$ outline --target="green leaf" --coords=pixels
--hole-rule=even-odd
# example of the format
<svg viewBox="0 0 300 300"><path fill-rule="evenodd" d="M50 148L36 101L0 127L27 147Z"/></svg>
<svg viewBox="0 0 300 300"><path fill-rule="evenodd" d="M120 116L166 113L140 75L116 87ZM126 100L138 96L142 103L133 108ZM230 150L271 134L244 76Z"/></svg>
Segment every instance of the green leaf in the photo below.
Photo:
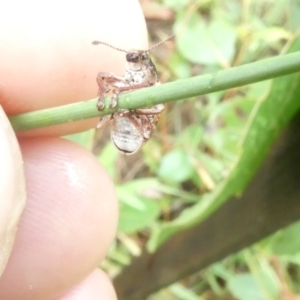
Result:
<svg viewBox="0 0 300 300"><path fill-rule="evenodd" d="M232 295L238 300L266 300L266 298L264 297L262 292L251 274L239 274L234 276L227 282L227 284L228 288Z"/></svg>
<svg viewBox="0 0 300 300"><path fill-rule="evenodd" d="M177 232L191 227L201 222L211 214L232 196L241 194L244 189L251 179L267 154L272 144L282 129L284 128L300 107L299 97L300 93L300 73L293 75L289 75L273 80L269 93L258 99L245 125L243 133L237 146L238 152L227 178L212 192L203 196L198 203L190 208L184 210L178 218L168 223L164 223L159 227L155 228L147 246L149 251L153 251L167 239ZM291 45L290 52L296 51L300 49L300 37Z"/></svg>
<svg viewBox="0 0 300 300"><path fill-rule="evenodd" d="M168 63L170 68L171 69L173 74L178 78L187 78L191 76L191 67L189 63L175 51L171 54L171 56Z"/></svg>
<svg viewBox="0 0 300 300"><path fill-rule="evenodd" d="M189 155L181 149L175 149L170 152L163 157L160 165L158 171L158 176L162 179L167 182L175 183L179 183L184 181L190 178L194 173L194 167L191 160Z"/></svg>
<svg viewBox="0 0 300 300"><path fill-rule="evenodd" d="M196 125L191 125L185 128L178 137L178 142L179 144L184 146L185 149L193 150L188 152L191 152L198 148L203 139L204 130L202 126L198 123L194 124Z"/></svg>
<svg viewBox="0 0 300 300"><path fill-rule="evenodd" d="M292 30L298 30L300 27L300 0L291 0L290 2L289 0L290 6L290 13L291 19L290 24L291 22L291 26L290 26Z"/></svg>
<svg viewBox="0 0 300 300"><path fill-rule="evenodd" d="M192 62L202 64L219 64L223 62L229 63L233 58L235 51L235 46L237 34L235 29L232 24L222 19L218 19L214 20L210 23L206 23L199 15L195 13L186 21L184 16L178 19L175 25L176 30L175 31L180 33L177 38L177 44L179 52L187 59Z"/></svg>
<svg viewBox="0 0 300 300"><path fill-rule="evenodd" d="M244 127L243 129L246 120L254 106L258 97L249 97L248 94L246 98L238 97L229 101L225 101L216 106L210 115L206 125L209 129L206 133L204 137L205 144L212 148L215 154L216 154L220 157L224 157L231 162L236 156L238 142L242 138Z"/></svg>
<svg viewBox="0 0 300 300"><path fill-rule="evenodd" d="M146 180L139 180L136 182L134 181L128 184L126 184L117 187L117 194L120 201L120 210L119 231L130 233L135 232L144 228L152 223L157 217L160 212L159 206L157 202L150 199L143 195L143 192L149 192L144 189L152 187L147 183L150 181Z"/></svg>
<svg viewBox="0 0 300 300"><path fill-rule="evenodd" d="M274 253L274 254L281 255L291 255L299 253L300 255L300 222L296 222L296 223L283 230L276 235L272 241L272 249Z"/></svg>

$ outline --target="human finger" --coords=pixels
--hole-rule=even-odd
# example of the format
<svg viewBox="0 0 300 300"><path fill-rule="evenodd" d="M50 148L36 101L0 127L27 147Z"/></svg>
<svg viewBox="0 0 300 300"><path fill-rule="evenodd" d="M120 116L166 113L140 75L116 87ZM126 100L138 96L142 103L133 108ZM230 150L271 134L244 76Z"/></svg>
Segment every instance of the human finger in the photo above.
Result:
<svg viewBox="0 0 300 300"><path fill-rule="evenodd" d="M53 300L93 300L97 299L106 300L117 300L117 297L111 282L106 274L101 270L97 269L85 279L80 283L62 296L61 296Z"/></svg>
<svg viewBox="0 0 300 300"><path fill-rule="evenodd" d="M23 163L18 143L8 120L0 105L0 184L0 277L7 263L14 241L18 223L25 204L26 197L25 186L25 182L23 170Z"/></svg>
<svg viewBox="0 0 300 300"><path fill-rule="evenodd" d="M95 269L106 254L115 236L118 214L117 202L112 182L104 169L92 154L72 142L57 138L33 138L20 141L24 162L27 190L27 204L21 219L14 247L8 264L0 281L0 299L12 300L43 299L50 299L70 289L84 279Z"/></svg>
<svg viewBox="0 0 300 300"><path fill-rule="evenodd" d="M1 7L0 32L0 63L1 67L0 90L0 103L8 115L12 115L71 103L96 98L98 89L96 82L96 76L99 71L114 72L121 75L124 71L125 58L123 53L104 46L95 46L90 43L94 40L101 40L121 48L128 50L132 48L142 49L147 47L147 39L145 23L138 1L121 0L101 1L93 0L79 1L65 0L67 1L53 0L40 1L30 0L25 2L21 0L6 1ZM62 135L85 130L94 126L98 122L94 119L78 122L71 124L39 129L31 132L29 136L46 135Z"/></svg>

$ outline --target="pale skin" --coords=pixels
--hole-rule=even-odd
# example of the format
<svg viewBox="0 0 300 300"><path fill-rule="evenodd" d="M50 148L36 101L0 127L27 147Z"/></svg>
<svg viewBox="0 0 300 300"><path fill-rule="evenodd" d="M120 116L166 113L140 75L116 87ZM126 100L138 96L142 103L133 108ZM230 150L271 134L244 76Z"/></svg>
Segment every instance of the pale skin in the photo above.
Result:
<svg viewBox="0 0 300 300"><path fill-rule="evenodd" d="M58 137L97 126L98 119L94 119L40 129L16 136L9 126L6 116L23 112L66 104L97 97L98 86L95 79L99 71L110 72L123 75L124 71L124 54L104 46L94 46L90 43L97 38L124 49L147 49L147 40L145 23L137 1L112 0L108 1L85 0L81 2L68 0L34 1L14 0L0 6L4 17L0 21L0 101L3 111L0 111L0 224L0 272L4 269L0 282L0 299L13 300L62 300L95 299L110 300L117 299L114 290L107 276L97 268L107 253L115 236L118 216L118 207L113 184L104 169L90 152L73 143ZM20 224L11 251L16 224ZM126 15L127 10L131 17Z"/></svg>

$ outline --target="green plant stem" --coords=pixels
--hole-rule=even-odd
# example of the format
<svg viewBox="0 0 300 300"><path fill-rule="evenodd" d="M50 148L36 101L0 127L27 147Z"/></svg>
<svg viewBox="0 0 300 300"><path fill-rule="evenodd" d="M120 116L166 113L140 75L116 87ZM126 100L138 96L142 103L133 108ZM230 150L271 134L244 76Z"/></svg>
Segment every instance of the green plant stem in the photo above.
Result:
<svg viewBox="0 0 300 300"><path fill-rule="evenodd" d="M267 59L210 74L202 75L172 82L122 94L119 98L118 106L114 109L107 108L99 113L96 108L96 99L47 109L20 114L10 117L11 124L16 132L81 120L104 115L111 114L119 109L135 109L143 107L149 107L157 104L180 100L192 97L237 87L293 73L300 71L300 51ZM107 97L106 104L110 101Z"/></svg>

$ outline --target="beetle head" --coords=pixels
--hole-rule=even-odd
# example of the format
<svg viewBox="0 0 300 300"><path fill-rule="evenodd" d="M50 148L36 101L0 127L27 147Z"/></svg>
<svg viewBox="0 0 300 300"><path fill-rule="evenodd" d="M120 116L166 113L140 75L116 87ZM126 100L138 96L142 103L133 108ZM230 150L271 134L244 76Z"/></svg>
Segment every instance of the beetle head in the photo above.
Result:
<svg viewBox="0 0 300 300"><path fill-rule="evenodd" d="M130 50L126 55L126 61L127 61L130 68L130 69L134 70L138 70L142 69L143 66L151 64L151 60L149 55L147 51L141 50Z"/></svg>

